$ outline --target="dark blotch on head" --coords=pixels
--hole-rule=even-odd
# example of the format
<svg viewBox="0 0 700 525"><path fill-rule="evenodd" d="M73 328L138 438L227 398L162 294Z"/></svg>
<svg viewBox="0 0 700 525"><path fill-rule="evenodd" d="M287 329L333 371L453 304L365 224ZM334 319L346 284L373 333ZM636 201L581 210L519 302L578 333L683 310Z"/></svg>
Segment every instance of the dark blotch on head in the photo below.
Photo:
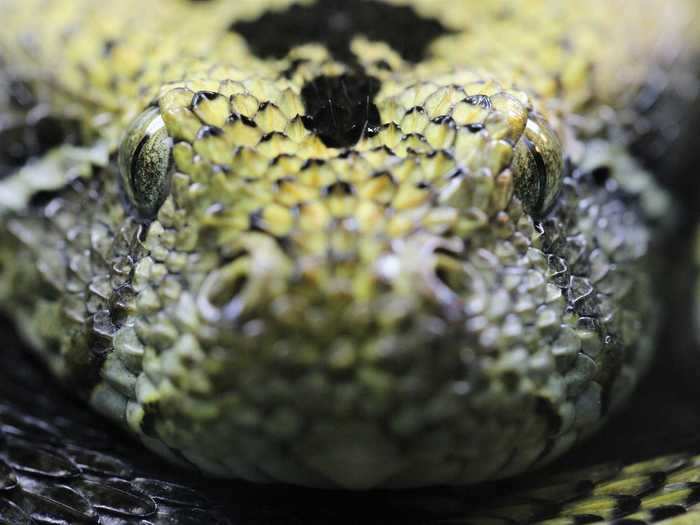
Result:
<svg viewBox="0 0 700 525"><path fill-rule="evenodd" d="M80 130L77 122L69 120L62 120L49 115L46 115L30 123L26 122L10 123L6 126L0 125L0 179L10 174L17 168L25 164L32 159L39 157L53 148L66 143L76 145L80 144Z"/></svg>
<svg viewBox="0 0 700 525"><path fill-rule="evenodd" d="M363 135L371 136L377 132L380 125L380 114L373 100L379 90L380 84L375 78L360 74L358 75L345 75L334 77L319 77L306 84L302 90L302 96L306 110L304 125L310 131L318 135L326 146L336 148L351 147L357 143Z"/></svg>
<svg viewBox="0 0 700 525"><path fill-rule="evenodd" d="M230 25L230 30L241 34L255 53L261 57L283 58L295 47L308 43L315 42L325 45L336 59L352 65L357 62L350 49L351 40L362 34L370 40L386 42L407 61L418 62L424 58L431 42L438 37L447 34L448 30L436 19L420 17L411 6L392 5L372 0L322 0L310 5L293 4L284 11L266 13L253 21L237 21Z"/></svg>

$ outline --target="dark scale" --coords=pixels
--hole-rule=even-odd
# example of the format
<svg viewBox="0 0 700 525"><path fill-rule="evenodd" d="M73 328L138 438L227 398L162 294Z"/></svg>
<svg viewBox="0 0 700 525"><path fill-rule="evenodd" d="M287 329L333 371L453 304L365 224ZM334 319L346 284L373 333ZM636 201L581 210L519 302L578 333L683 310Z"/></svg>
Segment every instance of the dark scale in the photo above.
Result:
<svg viewBox="0 0 700 525"><path fill-rule="evenodd" d="M244 115L240 115L236 118L239 118L242 123L247 126L253 128L257 128L257 123ZM231 118L232 121L235 120L234 115L232 115Z"/></svg>
<svg viewBox="0 0 700 525"><path fill-rule="evenodd" d="M662 521L686 513L685 508L679 505L670 505L651 510L650 514L652 518L652 522Z"/></svg>
<svg viewBox="0 0 700 525"><path fill-rule="evenodd" d="M377 132L380 126L380 114L373 100L379 90L380 84L375 78L360 74L358 75L345 75L334 77L319 77L306 84L301 92L307 114L304 119L304 125L310 131L318 135L326 146L336 148L351 147L357 143L362 136L371 136Z"/></svg>
<svg viewBox="0 0 700 525"><path fill-rule="evenodd" d="M262 209L258 209L250 214L249 219L249 227L250 231L265 232L264 226L264 222L263 218Z"/></svg>
<svg viewBox="0 0 700 525"><path fill-rule="evenodd" d="M112 39L108 39L104 41L102 50L103 54L103 56L108 57L112 54L112 52L117 45L118 43L116 40Z"/></svg>
<svg viewBox="0 0 700 525"><path fill-rule="evenodd" d="M272 140L275 137L279 137L283 138L287 136L283 132L275 131L272 132L267 133L260 139L260 143L268 142Z"/></svg>
<svg viewBox="0 0 700 525"><path fill-rule="evenodd" d="M344 181L338 181L322 189L322 196L338 195L338 196L342 195L351 196L355 193L354 188L350 182Z"/></svg>
<svg viewBox="0 0 700 525"><path fill-rule="evenodd" d="M207 100L211 101L221 96L220 94L215 92L209 91L199 91L194 94L192 101L192 105L193 110L195 108L204 101Z"/></svg>
<svg viewBox="0 0 700 525"><path fill-rule="evenodd" d="M215 126L204 125L200 128L196 136L197 140L205 139L209 137L215 137L223 135L223 130ZM147 135L144 140L149 139ZM134 158L138 157L134 153ZM138 152L138 146L137 149Z"/></svg>

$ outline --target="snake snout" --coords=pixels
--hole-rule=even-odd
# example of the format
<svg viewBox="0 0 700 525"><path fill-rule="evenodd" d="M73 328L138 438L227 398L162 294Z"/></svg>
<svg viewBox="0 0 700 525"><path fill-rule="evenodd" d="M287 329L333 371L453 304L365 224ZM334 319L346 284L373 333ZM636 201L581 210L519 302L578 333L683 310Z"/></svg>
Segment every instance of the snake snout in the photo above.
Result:
<svg viewBox="0 0 700 525"><path fill-rule="evenodd" d="M370 247L372 260L363 260L362 244L372 244L373 240L357 239L320 256L306 253L293 259L278 241L260 233L251 233L241 243L241 250L203 277L196 299L196 306L203 321L227 330L246 330L255 324L276 325L282 338L286 330L297 331L299 326L309 326L310 322L329 337L346 329L352 333L358 324L373 325L390 318L405 325L416 317L424 314L455 321L463 316L463 304L460 295L465 277L459 257L464 247L462 241L427 234Z"/></svg>
<svg viewBox="0 0 700 525"><path fill-rule="evenodd" d="M347 236L332 252L288 254L291 247L264 233L252 231L240 238L236 251L200 278L194 297L183 294L173 308L171 323L180 327L188 319L186 333L163 352L158 371L154 373L159 418L155 424L159 437L174 449L191 450L190 442L205 443L195 460L198 464L228 458L214 469L254 479L304 479L306 484L365 488L381 485L410 486L426 472L434 472L436 481L471 482L519 469L546 453L541 447L559 427L561 419L553 405L560 393L546 384L553 362L519 321L529 322L539 305L525 303L527 299L557 304L557 297L547 295L546 283L527 272L543 263L532 255L529 269L520 257L508 267L506 256L462 239L422 232L390 243L356 235L339 227L333 234ZM527 453L512 452L519 435L528 435ZM175 428L166 424L169 419L189 422ZM530 417L538 409L543 417Z"/></svg>

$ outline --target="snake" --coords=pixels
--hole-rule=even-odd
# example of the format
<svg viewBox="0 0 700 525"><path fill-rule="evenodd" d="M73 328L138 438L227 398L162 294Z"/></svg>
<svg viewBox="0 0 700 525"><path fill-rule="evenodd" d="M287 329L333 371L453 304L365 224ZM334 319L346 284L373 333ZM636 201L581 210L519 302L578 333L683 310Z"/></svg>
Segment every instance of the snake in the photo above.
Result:
<svg viewBox="0 0 700 525"><path fill-rule="evenodd" d="M614 426L629 398L663 394L638 391L640 381L659 361L668 322L676 323L674 344L660 358L690 363L700 328L700 285L689 285L700 250L694 247L697 202L692 173L692 124L700 43L694 0L493 1L401 0L164 0L103 3L86 0L0 2L0 84L0 307L23 342L2 358L8 383L0 409L0 523L219 523L188 485L204 477L334 490L320 494L418 494L467 490L458 506L430 523L653 523L692 524L700 521L700 451L695 447L618 462L551 470L559 458L579 449L609 418ZM73 405L73 397L114 423L110 426ZM111 457L89 446L92 438L118 450ZM39 394L53 379L63 387L53 396ZM61 397L68 424L50 410ZM34 394L44 399L41 410L25 403ZM143 458L156 469L135 475ZM683 290L683 305L668 290Z"/></svg>

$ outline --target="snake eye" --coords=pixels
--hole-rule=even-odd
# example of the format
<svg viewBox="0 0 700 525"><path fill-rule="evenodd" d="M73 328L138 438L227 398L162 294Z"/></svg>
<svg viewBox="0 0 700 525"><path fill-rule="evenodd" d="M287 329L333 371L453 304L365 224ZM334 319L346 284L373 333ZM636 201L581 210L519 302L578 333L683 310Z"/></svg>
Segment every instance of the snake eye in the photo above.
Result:
<svg viewBox="0 0 700 525"><path fill-rule="evenodd" d="M130 204L138 217L145 220L153 219L169 192L172 169L172 157L171 153L173 142L169 136L158 108L149 108L137 117L129 127L119 149L119 168L122 185Z"/></svg>
<svg viewBox="0 0 700 525"><path fill-rule="evenodd" d="M545 120L536 116L530 115L523 136L516 145L512 168L515 180L515 192L527 212L534 217L539 217L545 214L553 205L559 193L563 177L563 163L562 146L554 131Z"/></svg>

